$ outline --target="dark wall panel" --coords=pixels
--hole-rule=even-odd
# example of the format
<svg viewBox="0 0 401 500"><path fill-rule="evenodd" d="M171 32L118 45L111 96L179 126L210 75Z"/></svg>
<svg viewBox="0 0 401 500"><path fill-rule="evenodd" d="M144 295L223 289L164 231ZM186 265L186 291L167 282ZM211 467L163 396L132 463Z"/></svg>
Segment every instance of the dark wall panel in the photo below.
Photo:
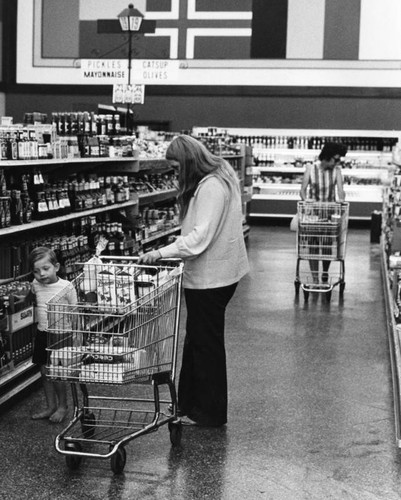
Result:
<svg viewBox="0 0 401 500"><path fill-rule="evenodd" d="M288 8L288 0L253 0L252 36L251 47L251 58L278 59L286 59L287 20Z"/></svg>

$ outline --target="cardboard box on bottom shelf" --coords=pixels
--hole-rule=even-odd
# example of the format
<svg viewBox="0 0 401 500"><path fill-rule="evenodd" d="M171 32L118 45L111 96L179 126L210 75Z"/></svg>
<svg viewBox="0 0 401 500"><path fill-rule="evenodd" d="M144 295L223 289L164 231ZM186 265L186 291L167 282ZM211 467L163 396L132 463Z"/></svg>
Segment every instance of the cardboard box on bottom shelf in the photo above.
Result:
<svg viewBox="0 0 401 500"><path fill-rule="evenodd" d="M107 363L103 362L99 363L91 363L82 366L79 378L81 382L104 383L123 383L141 376L147 375L146 364L147 354L145 350L139 349L129 354L130 361L118 363Z"/></svg>

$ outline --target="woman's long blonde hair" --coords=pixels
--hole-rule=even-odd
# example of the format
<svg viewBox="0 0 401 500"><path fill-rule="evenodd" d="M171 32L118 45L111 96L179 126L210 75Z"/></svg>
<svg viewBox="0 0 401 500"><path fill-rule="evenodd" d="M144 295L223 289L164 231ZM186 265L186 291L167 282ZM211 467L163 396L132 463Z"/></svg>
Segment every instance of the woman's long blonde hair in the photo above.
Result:
<svg viewBox="0 0 401 500"><path fill-rule="evenodd" d="M185 217L187 212L190 200L194 194L199 183L205 176L212 174L220 178L228 186L230 193L235 189L239 189L238 178L232 166L224 159L212 153L198 140L188 135L180 135L173 139L166 152L166 159L179 163L179 191L178 200L181 211L181 218Z"/></svg>

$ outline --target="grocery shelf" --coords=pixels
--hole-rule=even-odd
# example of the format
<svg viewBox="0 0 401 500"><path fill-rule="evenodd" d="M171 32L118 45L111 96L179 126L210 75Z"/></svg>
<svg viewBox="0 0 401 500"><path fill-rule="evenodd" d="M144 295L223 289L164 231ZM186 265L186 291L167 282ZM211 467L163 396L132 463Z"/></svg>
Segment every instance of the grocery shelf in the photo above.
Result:
<svg viewBox="0 0 401 500"><path fill-rule="evenodd" d="M39 167L44 166L61 165L80 164L84 163L88 164L93 163L116 163L114 162L129 163L138 162L138 158L134 157L83 157L79 158L42 159L22 160L1 160L0 167L28 167L32 166Z"/></svg>
<svg viewBox="0 0 401 500"><path fill-rule="evenodd" d="M398 447L401 448L401 389L400 385L401 377L401 345L400 338L394 318L394 314L392 302L392 296L390 286L383 237L381 243L381 266L383 287L386 311L386 324L388 336L392 377L393 387L393 397L395 424L396 442Z"/></svg>
<svg viewBox="0 0 401 500"><path fill-rule="evenodd" d="M157 174L173 170L170 162L163 158L145 158L138 154L133 157L100 157L2 161L0 163L0 168L12 169L20 173L32 171L36 168L62 176L67 173L78 173L84 170L91 171L104 175L121 175L141 172L145 174ZM76 212L47 219L0 229L0 237L7 237L34 230L81 218L113 211L120 211L134 207L130 215L136 217L139 205L153 204L176 198L178 189L166 189L148 193L135 193L129 201ZM22 390L40 378L40 374L37 368L29 359L12 369L8 368L0 372L0 405L15 396ZM141 240L142 246L155 242L160 239L180 232L182 226L175 226L165 230L152 233L146 238ZM243 154L224 155L228 161L238 160L242 169L239 173L239 177L244 179L245 160ZM248 193L244 198L249 200L250 196ZM249 233L248 225L244 235ZM128 221L132 222L132 216Z"/></svg>
<svg viewBox="0 0 401 500"><path fill-rule="evenodd" d="M367 177L371 177L375 175L382 175L387 172L388 166L372 166L370 167L358 167L358 166L351 168L346 167L341 169L343 176ZM253 171L252 174L258 174L262 173L271 174L275 173L278 174L287 174L302 175L305 171L305 167L285 166L287 165L279 166L281 165L267 166L256 166L256 165L252 167Z"/></svg>
<svg viewBox="0 0 401 500"><path fill-rule="evenodd" d="M394 138L401 138L401 134L399 131L389 130L365 130L313 129L293 129L287 128L283 129L261 128L241 128L243 127L228 128L224 127L224 129L229 135L252 136L292 136L307 137L312 136L323 137L351 137ZM198 133L208 133L208 127L195 127L192 129Z"/></svg>
<svg viewBox="0 0 401 500"><path fill-rule="evenodd" d="M298 183L255 183L253 186L261 191L252 195L252 199L266 200L273 199L300 199L300 191L301 185ZM366 201L382 203L383 195L383 185L351 185L345 184L344 189L347 200L357 202L359 201L364 202Z"/></svg>
<svg viewBox="0 0 401 500"><path fill-rule="evenodd" d="M4 373L0 378L0 405L5 403L31 384L40 379L41 375L36 365L33 365L31 359L28 359L18 365L12 370L7 373Z"/></svg>
<svg viewBox="0 0 401 500"><path fill-rule="evenodd" d="M10 168L43 167L75 165L86 165L101 164L107 166L108 164L112 164L114 168L118 168L131 167L126 171L135 172L142 170L164 169L169 166L169 162L162 158L140 158L136 155L132 157L89 157L50 159L15 160L1 160L0 166Z"/></svg>
<svg viewBox="0 0 401 500"><path fill-rule="evenodd" d="M112 210L119 210L137 205L138 203L138 198L136 197L133 199L126 202L94 208L89 210L81 211L43 220L34 221L20 225L12 226L0 229L0 236L7 236L48 226L83 217L111 211Z"/></svg>

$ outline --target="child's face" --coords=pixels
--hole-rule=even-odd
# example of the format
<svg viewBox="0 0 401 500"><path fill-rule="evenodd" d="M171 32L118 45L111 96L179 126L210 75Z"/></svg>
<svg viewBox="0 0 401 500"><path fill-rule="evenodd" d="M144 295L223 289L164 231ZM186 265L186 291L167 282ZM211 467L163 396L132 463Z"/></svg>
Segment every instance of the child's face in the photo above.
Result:
<svg viewBox="0 0 401 500"><path fill-rule="evenodd" d="M33 270L33 275L40 283L45 284L51 284L57 282L58 278L57 273L61 264L57 263L56 265L52 264L48 257L44 257L38 260L34 263Z"/></svg>

